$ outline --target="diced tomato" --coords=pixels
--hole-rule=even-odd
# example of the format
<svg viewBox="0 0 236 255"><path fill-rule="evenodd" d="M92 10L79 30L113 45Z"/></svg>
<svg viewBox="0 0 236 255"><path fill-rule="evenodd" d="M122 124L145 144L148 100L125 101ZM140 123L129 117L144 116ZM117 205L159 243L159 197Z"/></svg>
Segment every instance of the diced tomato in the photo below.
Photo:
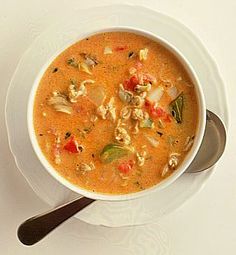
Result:
<svg viewBox="0 0 236 255"><path fill-rule="evenodd" d="M128 174L132 169L133 166L135 162L132 160L127 161L129 162L124 162L119 165L118 168L119 171L124 174Z"/></svg>
<svg viewBox="0 0 236 255"><path fill-rule="evenodd" d="M128 162L132 169L133 165L134 167L135 161L134 160L129 160Z"/></svg>
<svg viewBox="0 0 236 255"><path fill-rule="evenodd" d="M127 46L117 46L117 48L116 46L114 50L117 51L122 51L127 49Z"/></svg>
<svg viewBox="0 0 236 255"><path fill-rule="evenodd" d="M123 86L124 84L124 89L127 90L133 91L134 89L131 84L130 82L131 81L127 79L127 80L124 81Z"/></svg>
<svg viewBox="0 0 236 255"><path fill-rule="evenodd" d="M169 122L169 124L172 120L172 116L171 115L166 113L164 118L162 119L166 122Z"/></svg>
<svg viewBox="0 0 236 255"><path fill-rule="evenodd" d="M150 115L155 118L155 117L158 118L163 117L163 116L165 113L163 109L159 107L156 107L155 103L154 105L153 103L150 107Z"/></svg>
<svg viewBox="0 0 236 255"><path fill-rule="evenodd" d="M64 145L64 149L71 153L78 153L80 152L78 142L74 139L73 135L70 140Z"/></svg>
<svg viewBox="0 0 236 255"><path fill-rule="evenodd" d="M159 117L163 117L165 114L164 110L162 108L158 107L156 110L157 116Z"/></svg>
<svg viewBox="0 0 236 255"><path fill-rule="evenodd" d="M151 104L151 102L150 101L146 99L145 102L145 106L148 110L150 108Z"/></svg>
<svg viewBox="0 0 236 255"><path fill-rule="evenodd" d="M130 91L134 91L135 88L138 83L139 85L139 82L136 75L132 76L129 80L125 80L124 83L124 87L125 89Z"/></svg>
<svg viewBox="0 0 236 255"><path fill-rule="evenodd" d="M162 121L169 122L167 123L171 122L172 119L170 114L164 111L161 107L157 107L154 102L154 104L153 105L150 101L146 100L145 103L145 107L148 109L151 116L151 117L156 118L160 118L164 120Z"/></svg>
<svg viewBox="0 0 236 255"><path fill-rule="evenodd" d="M130 80L131 84L135 85L136 86L139 82L137 76L135 76L135 75L131 77Z"/></svg>

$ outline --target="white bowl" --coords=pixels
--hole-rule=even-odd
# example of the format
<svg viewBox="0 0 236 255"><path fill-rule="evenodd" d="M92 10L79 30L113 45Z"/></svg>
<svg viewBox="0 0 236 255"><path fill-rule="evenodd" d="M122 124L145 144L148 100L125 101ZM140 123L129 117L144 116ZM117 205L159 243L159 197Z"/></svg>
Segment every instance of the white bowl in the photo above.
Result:
<svg viewBox="0 0 236 255"><path fill-rule="evenodd" d="M81 195L94 199L99 200L118 201L138 198L151 193L151 192L155 192L166 187L172 183L186 170L193 160L197 153L202 141L205 129L206 121L206 109L204 97L202 90L201 85L197 76L191 65L185 57L180 53L181 49L178 49L165 40L154 34L143 30L135 29L131 27L113 27L95 31L79 36L76 41L71 42L70 45L67 45L53 55L42 68L35 80L29 97L27 114L28 130L31 142L34 150L38 158L44 167L55 179L68 188ZM95 34L105 32L114 32L116 31L131 32L137 34L142 35L159 43L169 50L175 55L185 68L194 84L198 102L199 120L193 146L179 167L168 177L159 183L147 189L138 192L126 194L118 195L100 193L89 191L70 182L59 174L48 161L42 152L38 144L33 124L33 110L35 94L37 90L40 81L47 68L58 55L72 44L77 41Z"/></svg>

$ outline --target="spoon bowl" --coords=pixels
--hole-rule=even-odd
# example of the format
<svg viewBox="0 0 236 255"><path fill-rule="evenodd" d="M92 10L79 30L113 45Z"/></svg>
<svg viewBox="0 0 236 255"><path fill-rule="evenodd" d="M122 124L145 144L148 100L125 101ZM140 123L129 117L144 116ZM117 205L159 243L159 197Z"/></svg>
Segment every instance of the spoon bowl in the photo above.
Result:
<svg viewBox="0 0 236 255"><path fill-rule="evenodd" d="M222 120L221 120L219 116L209 110L207 110L206 118L206 127L202 143L196 156L186 171L186 173L195 173L210 169L221 157L225 149L226 143L226 139L227 135L226 133L226 129Z"/></svg>

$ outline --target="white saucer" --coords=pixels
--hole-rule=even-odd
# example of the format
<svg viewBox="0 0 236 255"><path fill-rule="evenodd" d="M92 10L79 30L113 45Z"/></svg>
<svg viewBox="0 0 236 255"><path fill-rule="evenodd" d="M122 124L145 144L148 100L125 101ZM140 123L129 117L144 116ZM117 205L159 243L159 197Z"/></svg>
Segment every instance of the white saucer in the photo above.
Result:
<svg viewBox="0 0 236 255"><path fill-rule="evenodd" d="M201 43L192 33L189 29L175 20L167 16L143 7L127 5L111 5L113 6L97 7L86 10L77 10L72 13L64 20L42 33L25 53L20 61L12 79L8 94L6 109L6 117L10 146L18 167L32 188L38 196L52 206L56 206L77 196L77 195L66 188L53 179L42 166L36 157L31 146L27 130L26 112L29 93L34 80L38 72L50 56L54 55L56 51L77 38L79 34L86 33L86 27L90 30L94 30L112 26L130 26L143 29L157 34L167 40L172 44L177 47L181 45L182 52L191 63L195 69L203 87L206 100L207 108L218 114L228 126L228 110L225 92L225 88L216 65L206 50ZM147 197L125 202L106 202L98 201L76 215L76 217L91 224L115 227L129 225L138 225L150 222L165 214L169 213L179 207L201 189L213 171L213 167L211 170L196 174L183 174L177 181L167 188L151 195Z"/></svg>

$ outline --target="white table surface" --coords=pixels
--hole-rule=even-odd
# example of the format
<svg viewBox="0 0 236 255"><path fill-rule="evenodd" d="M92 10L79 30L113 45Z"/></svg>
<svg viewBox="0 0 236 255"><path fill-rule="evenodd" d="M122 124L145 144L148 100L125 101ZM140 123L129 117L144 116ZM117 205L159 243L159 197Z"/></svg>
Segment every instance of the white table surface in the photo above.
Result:
<svg viewBox="0 0 236 255"><path fill-rule="evenodd" d="M236 127L235 105L236 87L236 31L236 0L200 0L196 1L182 0L115 1L75 0L38 0L0 0L0 254L8 255L15 254L46 255L55 253L60 254L82 254L111 255L145 254L200 255L209 255L236 254L236 167L235 163ZM114 229L89 225L72 218L41 242L30 248L20 244L16 237L17 226L28 217L48 209L47 205L34 194L16 167L12 155L10 154L4 120L4 107L7 89L10 79L21 56L35 38L48 26L60 18L63 13L72 8L82 8L120 2L134 3L147 6L167 14L177 19L186 25L198 36L215 59L221 72L227 88L229 105L231 109L228 145L224 157L217 166L217 170L203 190L178 210L158 221L154 220L153 224L144 226Z"/></svg>

